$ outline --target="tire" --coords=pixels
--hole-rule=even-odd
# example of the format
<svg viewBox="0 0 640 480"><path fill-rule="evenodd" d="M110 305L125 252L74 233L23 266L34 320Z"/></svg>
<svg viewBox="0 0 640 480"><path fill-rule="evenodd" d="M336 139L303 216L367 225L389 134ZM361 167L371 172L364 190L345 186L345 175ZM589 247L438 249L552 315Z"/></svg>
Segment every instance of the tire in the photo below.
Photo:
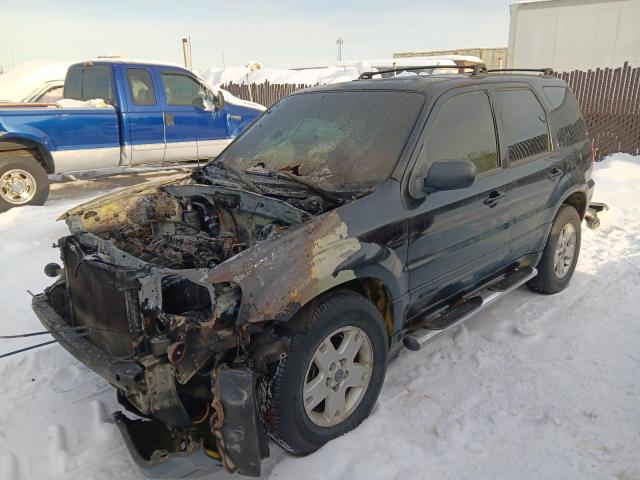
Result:
<svg viewBox="0 0 640 480"><path fill-rule="evenodd" d="M546 244L537 267L539 274L526 285L534 291L546 294L555 294L566 288L574 272L580 252L581 236L581 219L575 208L568 205L562 205L554 218ZM568 252L573 248L573 255L569 261ZM573 241L573 247L570 246ZM557 257L559 261L555 262Z"/></svg>
<svg viewBox="0 0 640 480"><path fill-rule="evenodd" d="M49 182L47 174L43 168L33 156L26 152L9 152L0 156L0 212L6 211L14 207L29 205L43 205L49 196Z"/></svg>
<svg viewBox="0 0 640 480"><path fill-rule="evenodd" d="M337 292L326 297L317 305L309 330L291 337L289 351L275 369L275 373L266 379L269 402L265 415L265 421L271 437L289 453L300 456L310 454L331 440L355 428L371 413L380 392L384 379L388 356L388 337L382 316L375 306L367 298L352 292ZM361 345L355 356L353 363L340 364L332 371L325 369L329 374L322 377L323 373L315 362L314 354L324 348L324 353L319 353L324 363L334 351L340 356L341 347L355 342L360 335ZM340 398L340 392L346 392L343 415L326 414L330 407L341 403L325 398L311 413L307 413L303 391L306 386L323 385L324 393L316 389L319 398L331 390L338 392L330 398ZM370 364L370 376L365 386L348 386L362 383L368 372L358 378L358 373L367 371ZM327 339L338 347L332 352L328 347ZM317 401L312 401L313 396L306 396L310 408Z"/></svg>

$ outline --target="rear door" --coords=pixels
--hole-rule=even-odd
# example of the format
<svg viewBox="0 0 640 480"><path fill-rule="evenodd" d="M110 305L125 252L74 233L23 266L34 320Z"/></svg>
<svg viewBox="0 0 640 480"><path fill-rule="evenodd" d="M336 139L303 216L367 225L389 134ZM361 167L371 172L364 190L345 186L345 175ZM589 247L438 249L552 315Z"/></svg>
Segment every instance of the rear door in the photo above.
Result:
<svg viewBox="0 0 640 480"><path fill-rule="evenodd" d="M496 106L501 130L501 138L508 165L508 170L513 179L509 193L509 201L512 212L512 224L510 230L510 250L506 261L514 261L528 254L538 252L543 246L549 221L550 196L557 183L561 180L568 167L556 154L553 150L547 114L540 101L532 89L526 86L495 89Z"/></svg>
<svg viewBox="0 0 640 480"><path fill-rule="evenodd" d="M125 67L127 98L132 160L131 164L160 163L164 161L165 149L165 132L163 112L158 98L156 85L151 68L141 67Z"/></svg>
<svg viewBox="0 0 640 480"><path fill-rule="evenodd" d="M488 91L480 86L463 93L450 93L439 99L429 119L424 140L409 182L414 182L428 171L429 166L435 162L451 160L469 160L478 167L478 177L473 185L459 190L441 191L430 194L412 211L409 220L408 268L412 303L410 316L417 314L437 302L458 294L476 284L481 279L500 269L506 257L509 239L508 228L510 217L507 199L510 177L503 169L499 153L495 122Z"/></svg>

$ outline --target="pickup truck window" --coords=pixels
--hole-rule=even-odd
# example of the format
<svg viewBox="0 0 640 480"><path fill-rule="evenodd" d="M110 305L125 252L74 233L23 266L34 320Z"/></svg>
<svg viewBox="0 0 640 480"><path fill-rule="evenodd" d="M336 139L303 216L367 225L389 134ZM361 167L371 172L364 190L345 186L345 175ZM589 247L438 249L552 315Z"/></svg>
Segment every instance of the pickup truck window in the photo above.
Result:
<svg viewBox="0 0 640 480"><path fill-rule="evenodd" d="M571 91L564 87L560 86L542 87L552 109L550 114L558 130L559 142L561 146L568 146L587 140L586 126L577 102Z"/></svg>
<svg viewBox="0 0 640 480"><path fill-rule="evenodd" d="M102 99L108 103L113 103L113 89L110 66L78 66L69 68L65 81L64 94L64 98L70 99L81 100Z"/></svg>
<svg viewBox="0 0 640 480"><path fill-rule="evenodd" d="M398 159L424 102L424 96L419 93L399 91L343 91L301 94L286 97L274 106L256 122L235 142L227 148L217 161L228 162L237 169L243 172L251 167L262 166L267 169L290 172L328 190L364 190L375 186L387 179Z"/></svg>
<svg viewBox="0 0 640 480"><path fill-rule="evenodd" d="M49 89L43 93L38 97L36 101L40 103L54 103L63 98L63 86L56 86Z"/></svg>
<svg viewBox="0 0 640 480"><path fill-rule="evenodd" d="M195 80L187 75L170 73L162 73L161 76L168 105L177 106L191 106L203 98L202 89L201 85Z"/></svg>
<svg viewBox="0 0 640 480"><path fill-rule="evenodd" d="M156 105L156 95L151 75L149 71L141 68L131 68L127 70L127 75L129 87L133 104L139 106L147 106Z"/></svg>
<svg viewBox="0 0 640 480"><path fill-rule="evenodd" d="M497 91L497 97L501 107L501 119L504 127L510 162L517 162L527 158L550 150L550 146L548 124L545 111L540 103L531 90L527 89L506 89Z"/></svg>
<svg viewBox="0 0 640 480"><path fill-rule="evenodd" d="M495 128L492 112L487 94L483 92L475 92L455 96L447 100L438 113L427 134L426 141L426 161L430 163L449 160L467 160L473 162L480 173L499 167Z"/></svg>

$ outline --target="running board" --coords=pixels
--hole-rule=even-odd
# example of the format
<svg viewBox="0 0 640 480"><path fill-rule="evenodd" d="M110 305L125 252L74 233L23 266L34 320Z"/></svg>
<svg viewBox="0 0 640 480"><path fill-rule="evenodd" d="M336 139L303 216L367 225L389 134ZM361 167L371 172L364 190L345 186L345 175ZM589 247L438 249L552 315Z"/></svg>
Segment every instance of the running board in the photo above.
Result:
<svg viewBox="0 0 640 480"><path fill-rule="evenodd" d="M465 321L506 294L518 288L536 276L538 272L534 267L524 267L512 271L500 280L494 283L455 306L436 316L428 319L417 330L403 338L403 344L408 350L417 351L430 340L450 328Z"/></svg>

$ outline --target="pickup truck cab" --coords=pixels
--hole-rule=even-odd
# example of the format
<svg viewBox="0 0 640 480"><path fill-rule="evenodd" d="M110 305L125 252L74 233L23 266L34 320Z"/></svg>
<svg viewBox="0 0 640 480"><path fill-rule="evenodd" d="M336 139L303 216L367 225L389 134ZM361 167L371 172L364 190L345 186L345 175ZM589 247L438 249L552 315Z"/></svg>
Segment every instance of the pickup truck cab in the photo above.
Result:
<svg viewBox="0 0 640 480"><path fill-rule="evenodd" d="M15 206L44 203L48 195L48 174L144 165L205 160L218 155L229 142L264 110L262 106L248 102L226 102L222 93L214 94L199 77L190 71L177 65L108 59L74 64L69 67L64 84L64 100L56 104L0 105L0 212ZM69 107L59 108L66 103Z"/></svg>

